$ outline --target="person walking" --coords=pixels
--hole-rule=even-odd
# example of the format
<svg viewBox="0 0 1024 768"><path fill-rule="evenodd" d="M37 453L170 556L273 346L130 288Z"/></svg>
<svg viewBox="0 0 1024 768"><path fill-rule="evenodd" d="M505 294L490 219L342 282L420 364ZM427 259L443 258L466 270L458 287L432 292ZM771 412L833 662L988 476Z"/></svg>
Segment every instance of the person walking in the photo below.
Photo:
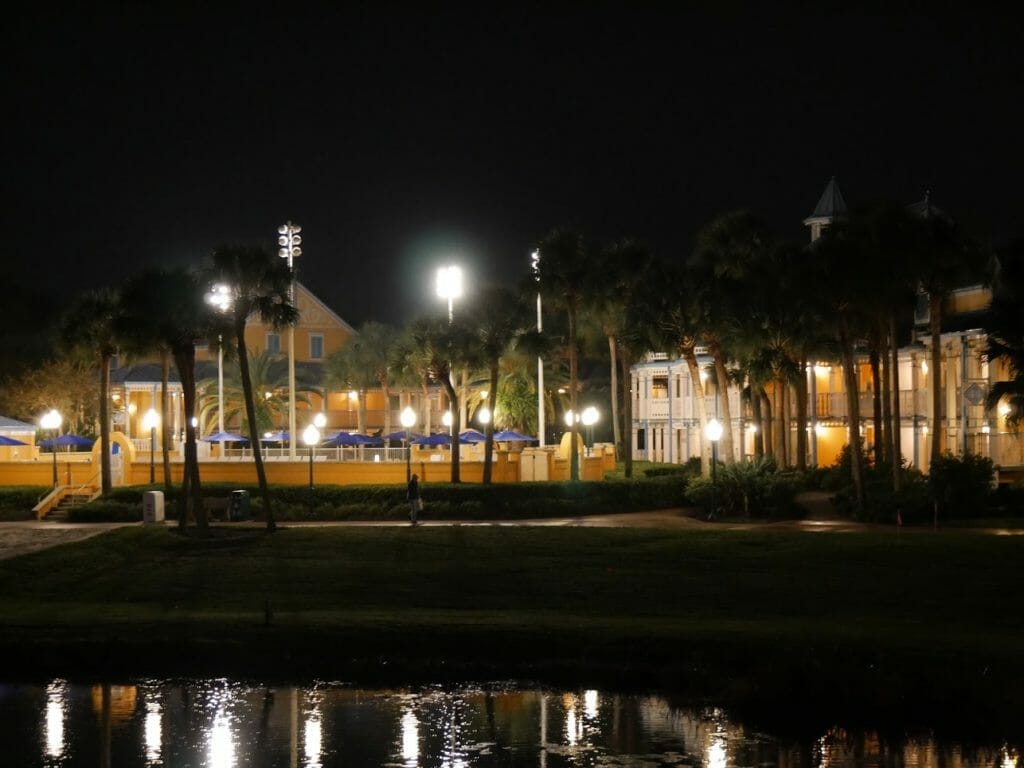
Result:
<svg viewBox="0 0 1024 768"><path fill-rule="evenodd" d="M417 525L418 514L422 509L422 501L420 495L418 478L417 474L412 474L407 487L407 500L409 504L409 514L411 525Z"/></svg>

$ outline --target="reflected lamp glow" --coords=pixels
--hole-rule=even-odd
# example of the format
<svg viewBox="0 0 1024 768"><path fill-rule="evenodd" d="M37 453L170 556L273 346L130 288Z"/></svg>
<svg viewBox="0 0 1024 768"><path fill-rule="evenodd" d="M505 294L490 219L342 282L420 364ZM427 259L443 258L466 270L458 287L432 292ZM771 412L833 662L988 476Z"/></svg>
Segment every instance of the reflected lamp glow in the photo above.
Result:
<svg viewBox="0 0 1024 768"><path fill-rule="evenodd" d="M304 754L306 761L305 765L309 768L322 765L322 723L318 712L313 712L306 720L304 726Z"/></svg>
<svg viewBox="0 0 1024 768"><path fill-rule="evenodd" d="M156 702L146 702L146 715L144 725L144 739L147 763L157 764L161 761L162 739L162 713L160 704Z"/></svg>
<svg viewBox="0 0 1024 768"><path fill-rule="evenodd" d="M587 718L596 718L598 714L599 695L597 690L586 690L584 696L584 711Z"/></svg>
<svg viewBox="0 0 1024 768"><path fill-rule="evenodd" d="M63 755L65 748L64 724L67 695L66 685L60 680L47 686L47 701L45 713L45 733L46 755L52 758L59 758Z"/></svg>
<svg viewBox="0 0 1024 768"><path fill-rule="evenodd" d="M411 710L407 710L403 715L401 723L401 746L402 758L409 765L414 766L418 764L419 754L419 727L418 718Z"/></svg>
<svg viewBox="0 0 1024 768"><path fill-rule="evenodd" d="M233 768L236 764L236 753L230 718L222 711L218 711L208 737L208 764L220 768Z"/></svg>

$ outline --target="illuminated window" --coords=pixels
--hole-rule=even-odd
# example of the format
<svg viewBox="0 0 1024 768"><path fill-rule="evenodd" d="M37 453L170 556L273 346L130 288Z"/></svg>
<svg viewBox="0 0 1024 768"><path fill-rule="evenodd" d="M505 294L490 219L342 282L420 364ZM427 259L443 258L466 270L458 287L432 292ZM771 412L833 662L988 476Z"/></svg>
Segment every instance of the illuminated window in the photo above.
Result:
<svg viewBox="0 0 1024 768"><path fill-rule="evenodd" d="M268 333L266 336L266 351L271 354L279 354L281 351L281 342L280 335L276 333Z"/></svg>

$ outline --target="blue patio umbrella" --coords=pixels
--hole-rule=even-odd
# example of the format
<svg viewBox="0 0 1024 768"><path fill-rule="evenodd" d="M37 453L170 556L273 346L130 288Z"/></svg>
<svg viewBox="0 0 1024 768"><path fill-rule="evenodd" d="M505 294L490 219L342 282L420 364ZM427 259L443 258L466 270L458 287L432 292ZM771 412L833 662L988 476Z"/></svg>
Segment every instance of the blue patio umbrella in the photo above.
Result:
<svg viewBox="0 0 1024 768"><path fill-rule="evenodd" d="M411 443L423 446L445 446L450 444L452 438L447 434L440 433L414 439ZM459 436L457 441L462 444L469 444L470 441L466 440Z"/></svg>
<svg viewBox="0 0 1024 768"><path fill-rule="evenodd" d="M517 442L519 441L526 442L537 440L537 438L524 435L521 434L512 430L504 430L494 434L494 441Z"/></svg>
<svg viewBox="0 0 1024 768"><path fill-rule="evenodd" d="M381 439L358 434L343 432L339 432L321 445L324 447L347 447L365 445L377 445L381 444Z"/></svg>
<svg viewBox="0 0 1024 768"><path fill-rule="evenodd" d="M0 434L0 446L20 446L27 445L27 443L21 441L13 438L8 437L4 435Z"/></svg>
<svg viewBox="0 0 1024 768"><path fill-rule="evenodd" d="M73 434L64 434L54 438L44 439L39 443L40 447L51 448L55 446L68 447L75 447L92 446L94 441L88 438Z"/></svg>
<svg viewBox="0 0 1024 768"><path fill-rule="evenodd" d="M422 436L418 433L405 430L398 431L383 435L383 439L388 440L414 440Z"/></svg>
<svg viewBox="0 0 1024 768"><path fill-rule="evenodd" d="M288 442L290 438L289 433L281 429L280 431L268 434L261 437L261 442Z"/></svg>
<svg viewBox="0 0 1024 768"><path fill-rule="evenodd" d="M475 443L483 442L486 440L486 436L482 433L473 429L467 429L460 433L459 437L464 441Z"/></svg>
<svg viewBox="0 0 1024 768"><path fill-rule="evenodd" d="M247 438L238 434L227 432L218 432L202 438L203 441L212 443L239 442L249 442Z"/></svg>

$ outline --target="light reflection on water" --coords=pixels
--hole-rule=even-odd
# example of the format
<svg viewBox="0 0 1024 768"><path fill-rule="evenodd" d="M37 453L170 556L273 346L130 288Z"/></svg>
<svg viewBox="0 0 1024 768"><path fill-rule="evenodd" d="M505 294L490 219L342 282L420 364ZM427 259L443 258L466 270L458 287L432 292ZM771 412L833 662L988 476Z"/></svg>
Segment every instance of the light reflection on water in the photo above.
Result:
<svg viewBox="0 0 1024 768"><path fill-rule="evenodd" d="M405 768L467 768L474 766L624 768L671 766L694 768L773 767L848 768L1024 768L1018 749L1007 745L967 749L922 737L893 742L873 733L857 733L834 727L805 743L777 739L743 725L718 708L679 709L660 697L615 694L591 690L562 692L494 686L371 691L324 683L304 688L249 685L222 680L145 681L135 685L78 686L57 679L45 686L0 686L0 765L55 768L102 765L120 768L239 768L251 766L326 768L333 766L401 766Z"/></svg>

